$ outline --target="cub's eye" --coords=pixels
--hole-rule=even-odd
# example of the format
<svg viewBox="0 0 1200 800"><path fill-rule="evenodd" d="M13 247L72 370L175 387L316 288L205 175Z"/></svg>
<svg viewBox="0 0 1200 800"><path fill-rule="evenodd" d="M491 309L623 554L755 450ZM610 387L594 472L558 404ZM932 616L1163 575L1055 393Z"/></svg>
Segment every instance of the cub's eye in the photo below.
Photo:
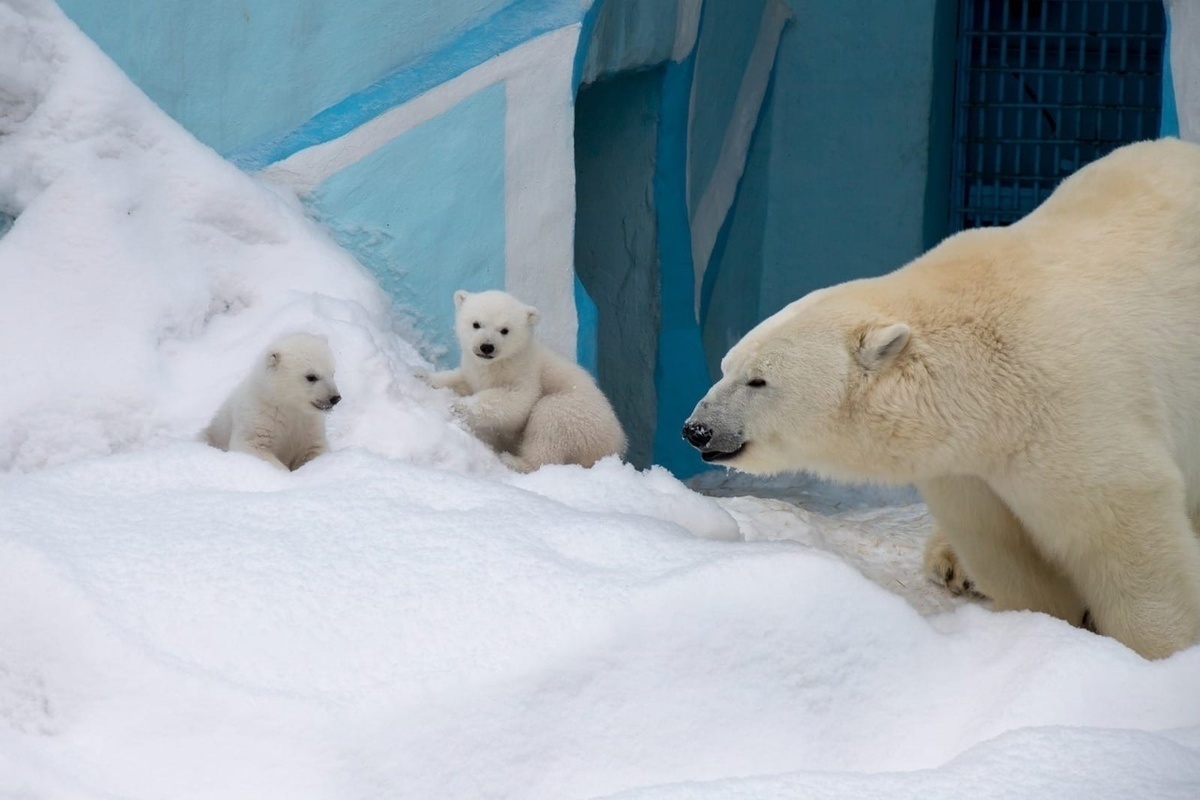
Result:
<svg viewBox="0 0 1200 800"><path fill-rule="evenodd" d="M480 329L482 325L478 322L474 322L473 324L473 328L476 329Z"/></svg>
<svg viewBox="0 0 1200 800"><path fill-rule="evenodd" d="M318 375L310 373L305 376L307 381L311 383L314 383L318 381Z"/></svg>
<svg viewBox="0 0 1200 800"><path fill-rule="evenodd" d="M755 378L748 381L746 385L750 387L757 388L765 387L767 383L765 379L759 378Z"/></svg>
<svg viewBox="0 0 1200 800"><path fill-rule="evenodd" d="M508 334L509 330L508 328L502 328L500 331L501 335L505 336Z"/></svg>

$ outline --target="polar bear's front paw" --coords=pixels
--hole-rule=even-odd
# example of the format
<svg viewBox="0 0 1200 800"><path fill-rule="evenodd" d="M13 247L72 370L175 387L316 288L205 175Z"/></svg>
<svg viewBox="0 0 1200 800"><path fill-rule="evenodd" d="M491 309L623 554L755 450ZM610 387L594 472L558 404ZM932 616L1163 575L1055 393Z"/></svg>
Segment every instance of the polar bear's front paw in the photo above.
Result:
<svg viewBox="0 0 1200 800"><path fill-rule="evenodd" d="M973 580L969 576L950 545L936 530L931 536L926 548L924 558L924 567L927 577L933 582L944 586L954 595L984 599L985 595L978 591Z"/></svg>
<svg viewBox="0 0 1200 800"><path fill-rule="evenodd" d="M528 473L535 470L534 466L519 456L512 453L505 452L499 455L502 462L511 469L521 473Z"/></svg>
<svg viewBox="0 0 1200 800"><path fill-rule="evenodd" d="M453 415L470 424L474 422L478 417L479 409L478 404L470 397L455 399L450 405L450 409Z"/></svg>

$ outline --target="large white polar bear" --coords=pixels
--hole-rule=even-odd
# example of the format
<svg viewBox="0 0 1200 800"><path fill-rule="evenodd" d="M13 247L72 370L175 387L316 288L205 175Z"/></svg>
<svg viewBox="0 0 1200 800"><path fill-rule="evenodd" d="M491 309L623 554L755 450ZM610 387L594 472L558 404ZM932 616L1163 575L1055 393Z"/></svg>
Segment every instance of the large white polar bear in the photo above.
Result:
<svg viewBox="0 0 1200 800"><path fill-rule="evenodd" d="M334 378L334 359L326 339L312 334L299 333L283 337L272 344L217 412L204 433L208 444L224 450L250 453L279 467L294 470L327 450L324 415L341 400Z"/></svg>
<svg viewBox="0 0 1200 800"><path fill-rule="evenodd" d="M577 464L588 467L607 455L624 455L628 441L610 403L585 370L548 350L533 338L538 312L511 295L497 290L472 293L460 290L453 295L456 308L456 333L461 351L460 368L431 375L430 384L437 388L450 388L461 397L454 406L478 437L492 446L511 468L527 473L545 464Z"/></svg>
<svg viewBox="0 0 1200 800"><path fill-rule="evenodd" d="M1171 139L1126 146L1070 176L1036 211L1009 227L963 231L889 276L853 281L811 293L755 327L724 357L721 377L684 426L684 435L710 461L758 474L804 469L838 479L917 483L935 521L933 551L948 542L977 586L1000 609L1032 609L1088 624L1150 658L1165 656L1200 641L1200 547L1192 525L1200 516L1200 147Z"/></svg>

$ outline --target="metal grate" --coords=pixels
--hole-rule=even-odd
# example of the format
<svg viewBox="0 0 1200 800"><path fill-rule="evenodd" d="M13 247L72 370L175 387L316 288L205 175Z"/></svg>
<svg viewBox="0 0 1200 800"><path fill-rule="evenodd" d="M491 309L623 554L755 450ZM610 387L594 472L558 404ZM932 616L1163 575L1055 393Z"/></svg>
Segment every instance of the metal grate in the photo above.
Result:
<svg viewBox="0 0 1200 800"><path fill-rule="evenodd" d="M1161 87L1166 20L1162 0L960 0L950 229L1004 225L1019 219L1043 201L1063 178L1122 144L1158 136L1161 107Z"/></svg>

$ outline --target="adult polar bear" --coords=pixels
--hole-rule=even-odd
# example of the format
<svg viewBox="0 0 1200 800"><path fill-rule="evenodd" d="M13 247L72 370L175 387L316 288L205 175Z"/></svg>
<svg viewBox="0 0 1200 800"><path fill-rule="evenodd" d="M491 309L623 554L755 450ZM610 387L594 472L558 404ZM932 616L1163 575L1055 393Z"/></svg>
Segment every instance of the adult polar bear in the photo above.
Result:
<svg viewBox="0 0 1200 800"><path fill-rule="evenodd" d="M683 433L707 460L759 474L804 468L834 478L917 484L936 523L928 555L938 557L943 536L980 589L1001 609L1033 609L1082 625L1089 611L1096 628L1149 658L1165 656L1200 641L1200 547L1192 527L1200 517L1200 147L1171 139L1126 146L1070 176L1036 211L1009 227L964 231L892 274L815 291L760 324L731 349L722 362L723 377L697 406Z"/></svg>

